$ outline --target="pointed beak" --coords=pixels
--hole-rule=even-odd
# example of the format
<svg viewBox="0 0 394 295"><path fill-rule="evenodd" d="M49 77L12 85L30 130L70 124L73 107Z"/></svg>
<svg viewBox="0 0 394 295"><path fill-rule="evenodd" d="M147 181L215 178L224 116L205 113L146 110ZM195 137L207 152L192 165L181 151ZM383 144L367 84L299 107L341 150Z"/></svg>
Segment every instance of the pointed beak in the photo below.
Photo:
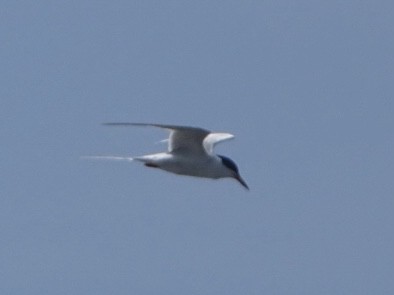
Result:
<svg viewBox="0 0 394 295"><path fill-rule="evenodd" d="M245 181L243 180L239 174L238 174L235 176L233 177L240 182L240 184L248 190L249 190L249 188Z"/></svg>

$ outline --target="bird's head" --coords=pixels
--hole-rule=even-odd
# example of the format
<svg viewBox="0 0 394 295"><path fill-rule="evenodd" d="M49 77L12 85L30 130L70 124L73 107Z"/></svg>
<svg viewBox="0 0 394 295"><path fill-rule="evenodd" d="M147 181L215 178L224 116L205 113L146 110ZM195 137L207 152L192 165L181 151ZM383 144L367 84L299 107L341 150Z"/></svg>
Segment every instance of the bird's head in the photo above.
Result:
<svg viewBox="0 0 394 295"><path fill-rule="evenodd" d="M237 166L230 158L220 155L218 155L222 162L222 164L229 172L229 177L231 177L235 179L243 186L247 189L249 190L249 188L245 181L242 178L239 173L238 167Z"/></svg>

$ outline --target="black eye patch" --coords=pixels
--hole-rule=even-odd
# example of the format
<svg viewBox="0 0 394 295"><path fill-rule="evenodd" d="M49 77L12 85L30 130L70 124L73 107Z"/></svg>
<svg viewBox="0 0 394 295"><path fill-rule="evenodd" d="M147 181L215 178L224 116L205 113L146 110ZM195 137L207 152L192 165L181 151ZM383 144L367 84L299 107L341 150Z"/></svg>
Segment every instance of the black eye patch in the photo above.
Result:
<svg viewBox="0 0 394 295"><path fill-rule="evenodd" d="M217 155L221 158L223 165L224 165L231 170L237 173L238 173L238 168L234 162L229 158L221 155Z"/></svg>

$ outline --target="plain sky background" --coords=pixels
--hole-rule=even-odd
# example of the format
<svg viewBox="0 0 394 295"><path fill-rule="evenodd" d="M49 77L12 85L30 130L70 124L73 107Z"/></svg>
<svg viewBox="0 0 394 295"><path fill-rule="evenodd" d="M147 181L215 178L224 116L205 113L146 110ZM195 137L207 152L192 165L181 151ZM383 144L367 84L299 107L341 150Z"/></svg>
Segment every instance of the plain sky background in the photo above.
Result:
<svg viewBox="0 0 394 295"><path fill-rule="evenodd" d="M0 134L1 138L0 213L0 293L10 295L41 294L394 294L394 178L394 5L392 1L292 1L38 1L3 1L0 10ZM234 159L252 190L248 193L235 181L228 179L216 181L177 176L133 163L81 161L82 155L137 155L164 150L166 146L154 143L166 137L165 132L151 128L112 128L99 125L107 121L155 122L196 126L236 134L236 139L218 146L216 151Z"/></svg>

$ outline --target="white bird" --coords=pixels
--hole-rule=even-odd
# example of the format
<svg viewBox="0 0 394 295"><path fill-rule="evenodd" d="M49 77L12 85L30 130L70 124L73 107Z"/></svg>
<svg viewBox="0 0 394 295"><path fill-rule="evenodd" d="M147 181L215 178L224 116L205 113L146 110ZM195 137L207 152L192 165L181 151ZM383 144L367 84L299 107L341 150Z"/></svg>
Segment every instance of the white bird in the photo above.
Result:
<svg viewBox="0 0 394 295"><path fill-rule="evenodd" d="M148 167L158 168L176 174L216 179L229 177L238 180L242 186L249 190L249 188L245 181L240 176L237 165L230 159L224 156L215 154L213 151L215 145L220 142L233 138L234 135L227 133L213 133L202 128L172 125L139 123L104 123L104 125L111 126L152 126L170 130L170 134L168 140L168 152L145 155L137 157L99 156L95 158L118 160L126 160L130 161L134 160L142 162Z"/></svg>

